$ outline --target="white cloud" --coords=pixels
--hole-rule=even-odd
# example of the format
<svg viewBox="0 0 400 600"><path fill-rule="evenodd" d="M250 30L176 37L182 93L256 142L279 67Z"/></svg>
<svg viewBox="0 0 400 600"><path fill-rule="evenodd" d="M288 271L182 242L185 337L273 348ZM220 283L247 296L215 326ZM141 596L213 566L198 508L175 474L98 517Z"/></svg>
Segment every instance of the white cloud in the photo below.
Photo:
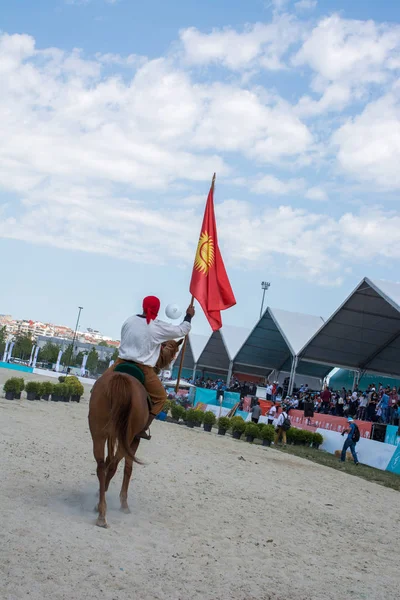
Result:
<svg viewBox="0 0 400 600"><path fill-rule="evenodd" d="M386 25L377 24L373 21L345 20L336 14L321 20L308 37L299 51L293 59L293 65L298 66L307 65L326 81L353 81L357 83L382 83L388 78L383 69L390 69L390 59L399 58L400 42L400 25Z"/></svg>
<svg viewBox="0 0 400 600"><path fill-rule="evenodd" d="M304 180L300 179L290 179L286 181L283 181L272 175L266 175L258 180L252 187L251 190L256 193L259 194L287 195L300 190L304 188L305 184Z"/></svg>
<svg viewBox="0 0 400 600"><path fill-rule="evenodd" d="M303 30L302 25L290 15L284 14L275 16L271 23L259 23L247 26L243 32L238 32L231 28L215 29L209 34L203 33L193 27L180 32L180 36L183 47L185 61L189 64L196 65L220 64L231 70L238 70L256 68L263 68L271 70L285 69L284 56L290 47L299 41Z"/></svg>
<svg viewBox="0 0 400 600"><path fill-rule="evenodd" d="M312 10L316 8L317 4L317 0L301 0L297 2L294 5L297 10L302 11Z"/></svg>
<svg viewBox="0 0 400 600"><path fill-rule="evenodd" d="M318 201L326 201L328 200L328 196L325 190L322 188L316 186L310 188L306 191L305 196L308 199Z"/></svg>
<svg viewBox="0 0 400 600"><path fill-rule="evenodd" d="M400 154L400 99L394 93L384 96L377 101L369 104L361 114L354 118L350 119L335 132L332 138L332 143L338 147L337 159L342 169L362 181L371 182L384 189L400 189L400 172L399 168Z"/></svg>

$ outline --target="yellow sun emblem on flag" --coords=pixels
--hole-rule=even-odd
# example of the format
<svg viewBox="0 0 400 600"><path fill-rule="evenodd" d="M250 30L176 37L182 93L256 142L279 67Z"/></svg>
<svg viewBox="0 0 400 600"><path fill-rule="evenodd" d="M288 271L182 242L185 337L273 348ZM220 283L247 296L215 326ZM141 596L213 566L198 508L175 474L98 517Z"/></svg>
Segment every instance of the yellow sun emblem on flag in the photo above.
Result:
<svg viewBox="0 0 400 600"><path fill-rule="evenodd" d="M212 238L205 230L201 235L199 241L196 254L195 261L195 268L202 273L206 275L214 263L215 257L214 243Z"/></svg>

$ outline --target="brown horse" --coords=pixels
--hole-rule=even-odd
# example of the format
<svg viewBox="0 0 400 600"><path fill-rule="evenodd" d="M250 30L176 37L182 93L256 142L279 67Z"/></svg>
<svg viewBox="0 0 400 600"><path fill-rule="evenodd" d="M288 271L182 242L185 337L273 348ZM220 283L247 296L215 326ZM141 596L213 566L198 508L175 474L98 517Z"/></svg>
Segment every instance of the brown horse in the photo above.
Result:
<svg viewBox="0 0 400 600"><path fill-rule="evenodd" d="M108 527L106 519L106 503L105 494L121 460L125 458L124 476L120 494L121 510L126 513L130 512L127 500L133 462L139 463L135 456L140 440L135 438L145 427L149 418L149 408L146 389L137 379L125 373L115 372L113 365L96 381L91 394L89 409L89 426L92 437L94 457L97 463L97 474L99 481L99 502L97 508L99 515L96 524L101 527ZM156 372L169 366L183 340L178 341L169 341L163 344L157 364L155 368ZM105 445L107 441L108 455L105 461Z"/></svg>

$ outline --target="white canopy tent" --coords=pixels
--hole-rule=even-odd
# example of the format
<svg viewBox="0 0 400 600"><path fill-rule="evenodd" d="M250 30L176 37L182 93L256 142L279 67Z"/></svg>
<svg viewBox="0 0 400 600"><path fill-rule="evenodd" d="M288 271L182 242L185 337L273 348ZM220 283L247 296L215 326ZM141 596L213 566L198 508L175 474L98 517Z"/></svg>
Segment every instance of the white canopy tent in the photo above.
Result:
<svg viewBox="0 0 400 600"><path fill-rule="evenodd" d="M195 368L199 368L206 369L213 372L226 373L228 383L231 378L234 358L237 352L244 342L250 333L250 329L246 328L224 325L221 330L212 333L205 346L196 363Z"/></svg>
<svg viewBox="0 0 400 600"><path fill-rule="evenodd" d="M264 374L271 370L275 372L274 378L278 379L279 373L284 372L290 374L290 392L293 386L295 374L305 375L311 378L323 379L333 367L308 363L298 360L298 354L307 342L324 323L322 317L286 311L284 310L267 308L265 312L239 350L234 359L234 369L256 369L263 370Z"/></svg>
<svg viewBox="0 0 400 600"><path fill-rule="evenodd" d="M299 354L300 361L316 365L332 365L355 371L355 383L363 371L400 377L400 284L391 282L364 278L344 302L302 348Z"/></svg>

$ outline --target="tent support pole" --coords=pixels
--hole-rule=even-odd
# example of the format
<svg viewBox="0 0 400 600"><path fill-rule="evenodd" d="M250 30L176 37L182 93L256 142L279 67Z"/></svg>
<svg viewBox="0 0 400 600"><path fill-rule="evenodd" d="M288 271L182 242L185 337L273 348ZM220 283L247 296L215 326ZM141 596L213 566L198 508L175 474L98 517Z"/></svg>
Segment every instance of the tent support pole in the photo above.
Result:
<svg viewBox="0 0 400 600"><path fill-rule="evenodd" d="M298 361L298 357L294 356L292 360L292 368L290 376L288 391L288 396L292 395L294 386L296 373Z"/></svg>
<svg viewBox="0 0 400 600"><path fill-rule="evenodd" d="M233 362L232 360L229 364L228 372L226 382L229 388L230 381L232 376L233 366Z"/></svg>
<svg viewBox="0 0 400 600"><path fill-rule="evenodd" d="M359 370L355 370L354 373L353 384L352 391L353 391L358 387L360 376L360 372Z"/></svg>
<svg viewBox="0 0 400 600"><path fill-rule="evenodd" d="M194 364L192 379L193 377L194 382L196 379L197 363Z"/></svg>

